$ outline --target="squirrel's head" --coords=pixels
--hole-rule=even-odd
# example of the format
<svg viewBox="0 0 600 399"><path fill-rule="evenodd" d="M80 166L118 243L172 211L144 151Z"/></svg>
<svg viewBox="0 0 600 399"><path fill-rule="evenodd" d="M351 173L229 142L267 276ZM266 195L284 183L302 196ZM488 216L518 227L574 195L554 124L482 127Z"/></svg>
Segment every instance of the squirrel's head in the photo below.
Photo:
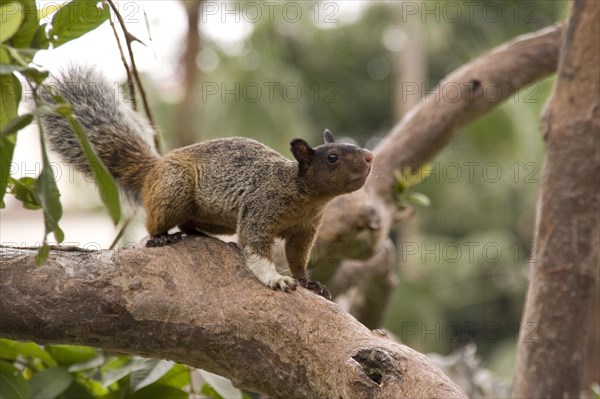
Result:
<svg viewBox="0 0 600 399"><path fill-rule="evenodd" d="M336 143L333 134L328 130L324 131L324 144L312 148L304 139L295 139L291 141L291 151L298 164L298 179L305 187L326 197L348 193L360 189L364 184L371 170L373 155L370 151L352 144Z"/></svg>

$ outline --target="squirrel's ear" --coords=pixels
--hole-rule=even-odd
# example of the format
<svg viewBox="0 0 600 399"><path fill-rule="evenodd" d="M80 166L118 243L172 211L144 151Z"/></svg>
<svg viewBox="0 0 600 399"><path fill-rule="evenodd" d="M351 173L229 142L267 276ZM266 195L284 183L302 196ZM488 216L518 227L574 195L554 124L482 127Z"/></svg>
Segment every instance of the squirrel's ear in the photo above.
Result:
<svg viewBox="0 0 600 399"><path fill-rule="evenodd" d="M325 129L324 134L324 142L327 143L334 143L335 141L334 137L332 133L329 129Z"/></svg>
<svg viewBox="0 0 600 399"><path fill-rule="evenodd" d="M314 150L305 140L297 138L298 139L293 139L290 143L290 150L294 157L298 161L301 170L306 170L312 163L314 155Z"/></svg>

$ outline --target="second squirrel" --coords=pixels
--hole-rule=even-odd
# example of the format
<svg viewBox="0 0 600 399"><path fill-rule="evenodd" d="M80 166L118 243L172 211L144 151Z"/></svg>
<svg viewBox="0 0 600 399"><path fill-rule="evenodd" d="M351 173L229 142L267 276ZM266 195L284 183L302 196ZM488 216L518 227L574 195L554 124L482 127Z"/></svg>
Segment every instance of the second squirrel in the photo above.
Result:
<svg viewBox="0 0 600 399"><path fill-rule="evenodd" d="M178 227L184 233L237 234L249 268L262 283L274 289L286 291L294 290L298 284L326 297L331 297L323 285L308 279L306 270L310 252L320 225L325 205L336 196L360 189L370 173L373 156L370 151L351 144L336 143L330 131L324 131L324 144L313 148L303 139L293 139L290 144L294 162L257 141L246 138L226 138L207 141L174 150L161 157L144 138L144 134L151 130L147 123L126 105L115 100L111 87L99 73L89 67L73 67L52 82L54 91L72 105L73 113L85 128L92 146L117 183L133 200L142 204L146 212L146 227L151 237L147 246L161 246L175 241L182 235L168 235L169 228ZM67 121L56 115L47 115L42 120L51 147L68 163L84 173L91 173L84 155ZM272 247L276 237L285 239L285 252L292 278L278 273L273 262ZM46 92L44 100L51 102L53 97Z"/></svg>

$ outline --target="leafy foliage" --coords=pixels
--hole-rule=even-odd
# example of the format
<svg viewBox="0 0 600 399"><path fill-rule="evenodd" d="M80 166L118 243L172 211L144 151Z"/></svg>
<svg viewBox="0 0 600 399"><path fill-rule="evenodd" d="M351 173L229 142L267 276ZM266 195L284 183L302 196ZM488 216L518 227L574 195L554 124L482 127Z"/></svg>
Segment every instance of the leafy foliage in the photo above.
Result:
<svg viewBox="0 0 600 399"><path fill-rule="evenodd" d="M427 196L421 193L413 191L412 187L422 182L426 178L428 166L425 165L415 172L409 170L402 172L398 170L395 171L396 182L395 191L397 202L399 208L404 208L408 203L425 207L429 206L431 202Z"/></svg>
<svg viewBox="0 0 600 399"><path fill-rule="evenodd" d="M3 199L8 187L10 193L23 203L26 209L42 209L44 214L45 232L44 239L37 258L40 263L44 261L48 253L47 235L53 233L57 242L64 241L64 235L59 226L62 210L59 192L53 170L49 163L42 129L39 120L40 116L49 113L57 113L67 119L82 147L96 179L102 199L114 223L118 222L121 214L118 192L114 181L92 149L81 125L72 114L70 107L57 97L57 105L44 104L37 95L37 91L47 78L49 73L31 62L37 51L59 46L79 37L101 25L111 16L107 5L97 0L73 0L60 7L53 17L49 29L40 19L40 13L34 0L2 1L0 3L0 17L4 23L0 39L0 86L2 90L2 100L0 104L0 207L4 207ZM36 180L28 179L15 180L10 177L11 163L18 132L31 123L35 118L38 122L42 152L42 171ZM36 107L30 112L19 115L17 111L22 98L22 89L18 76L22 77L32 91Z"/></svg>
<svg viewBox="0 0 600 399"><path fill-rule="evenodd" d="M166 360L151 359L115 354L108 354L89 347L69 345L50 345L43 347L31 342L24 343L0 338L0 397L7 399L18 398L29 399L80 399L91 398L114 399L160 398L187 399L194 391L191 381L192 368ZM229 380L204 371L199 371L205 383L197 390L212 399L248 398L248 396L232 386Z"/></svg>

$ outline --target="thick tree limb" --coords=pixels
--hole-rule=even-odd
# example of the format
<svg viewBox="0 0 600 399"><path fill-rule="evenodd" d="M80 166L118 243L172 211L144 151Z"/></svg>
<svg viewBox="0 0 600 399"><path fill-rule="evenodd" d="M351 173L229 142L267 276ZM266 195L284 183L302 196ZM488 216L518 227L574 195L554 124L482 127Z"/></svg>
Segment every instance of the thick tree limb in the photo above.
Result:
<svg viewBox="0 0 600 399"><path fill-rule="evenodd" d="M582 386L583 368L593 292L598 289L598 255L600 244L600 97L600 55L598 50L600 2L590 1L574 1L568 27L563 37L555 91L544 114L542 128L547 147L537 211L534 252L530 264L530 280L522 323L513 396L517 398L550 397L579 397Z"/></svg>
<svg viewBox="0 0 600 399"><path fill-rule="evenodd" d="M462 392L435 366L424 356L378 333L369 330L334 304L304 289L290 293L276 292L260 284L247 269L241 252L236 245L205 237L193 237L168 247L91 252L52 250L47 265L39 267L34 264L35 250L2 248L0 290L2 294L0 305L0 336L43 343L62 343L81 344L157 358L167 358L211 371L230 378L236 386L267 393L278 398L464 398Z"/></svg>

